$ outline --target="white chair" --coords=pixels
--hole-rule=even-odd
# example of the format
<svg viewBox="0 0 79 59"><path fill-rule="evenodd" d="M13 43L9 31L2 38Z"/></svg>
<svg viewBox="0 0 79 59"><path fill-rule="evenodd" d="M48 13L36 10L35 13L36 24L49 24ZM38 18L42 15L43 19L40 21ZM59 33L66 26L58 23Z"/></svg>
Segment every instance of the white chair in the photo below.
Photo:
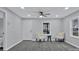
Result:
<svg viewBox="0 0 79 59"><path fill-rule="evenodd" d="M55 41L62 42L64 42L64 38L65 40L64 36L64 32L61 32L57 34L55 38Z"/></svg>
<svg viewBox="0 0 79 59"><path fill-rule="evenodd" d="M36 41L45 41L46 37L43 33L39 32L40 33L36 33Z"/></svg>

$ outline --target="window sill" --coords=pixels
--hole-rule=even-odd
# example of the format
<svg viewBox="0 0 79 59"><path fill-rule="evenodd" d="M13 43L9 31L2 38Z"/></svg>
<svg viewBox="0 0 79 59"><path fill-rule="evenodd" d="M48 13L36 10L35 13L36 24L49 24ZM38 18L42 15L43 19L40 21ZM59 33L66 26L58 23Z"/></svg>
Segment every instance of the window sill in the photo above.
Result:
<svg viewBox="0 0 79 59"><path fill-rule="evenodd" d="M71 37L76 38L78 38L79 40L79 36L75 36L71 35Z"/></svg>

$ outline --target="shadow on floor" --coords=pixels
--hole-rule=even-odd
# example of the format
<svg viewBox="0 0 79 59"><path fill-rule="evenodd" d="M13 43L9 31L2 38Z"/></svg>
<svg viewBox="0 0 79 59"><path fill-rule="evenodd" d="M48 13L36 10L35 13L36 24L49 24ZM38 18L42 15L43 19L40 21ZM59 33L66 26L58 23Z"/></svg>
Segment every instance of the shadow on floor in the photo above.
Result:
<svg viewBox="0 0 79 59"><path fill-rule="evenodd" d="M0 47L0 51L3 51L3 47Z"/></svg>

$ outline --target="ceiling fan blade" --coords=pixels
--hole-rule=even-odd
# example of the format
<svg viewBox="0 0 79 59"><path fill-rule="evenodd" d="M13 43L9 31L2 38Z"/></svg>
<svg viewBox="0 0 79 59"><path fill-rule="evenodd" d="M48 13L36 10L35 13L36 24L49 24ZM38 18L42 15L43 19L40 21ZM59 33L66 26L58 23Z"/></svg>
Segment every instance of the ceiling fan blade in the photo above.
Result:
<svg viewBox="0 0 79 59"><path fill-rule="evenodd" d="M42 16L46 17L48 16L44 15Z"/></svg>
<svg viewBox="0 0 79 59"><path fill-rule="evenodd" d="M45 13L41 11L39 11L40 16L48 17L46 16L51 14L49 13Z"/></svg>
<svg viewBox="0 0 79 59"><path fill-rule="evenodd" d="M46 15L50 15L50 13L46 13L48 14L44 14Z"/></svg>

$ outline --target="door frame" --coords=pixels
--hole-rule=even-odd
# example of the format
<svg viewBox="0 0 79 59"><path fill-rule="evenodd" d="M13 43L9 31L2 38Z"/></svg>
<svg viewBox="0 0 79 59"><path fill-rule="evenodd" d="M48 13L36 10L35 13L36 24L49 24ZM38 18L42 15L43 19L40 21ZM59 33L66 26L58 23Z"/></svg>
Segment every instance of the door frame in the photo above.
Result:
<svg viewBox="0 0 79 59"><path fill-rule="evenodd" d="M3 14L3 51L6 51L7 49L7 12L3 9L1 7L0 11L3 12L4 16Z"/></svg>

